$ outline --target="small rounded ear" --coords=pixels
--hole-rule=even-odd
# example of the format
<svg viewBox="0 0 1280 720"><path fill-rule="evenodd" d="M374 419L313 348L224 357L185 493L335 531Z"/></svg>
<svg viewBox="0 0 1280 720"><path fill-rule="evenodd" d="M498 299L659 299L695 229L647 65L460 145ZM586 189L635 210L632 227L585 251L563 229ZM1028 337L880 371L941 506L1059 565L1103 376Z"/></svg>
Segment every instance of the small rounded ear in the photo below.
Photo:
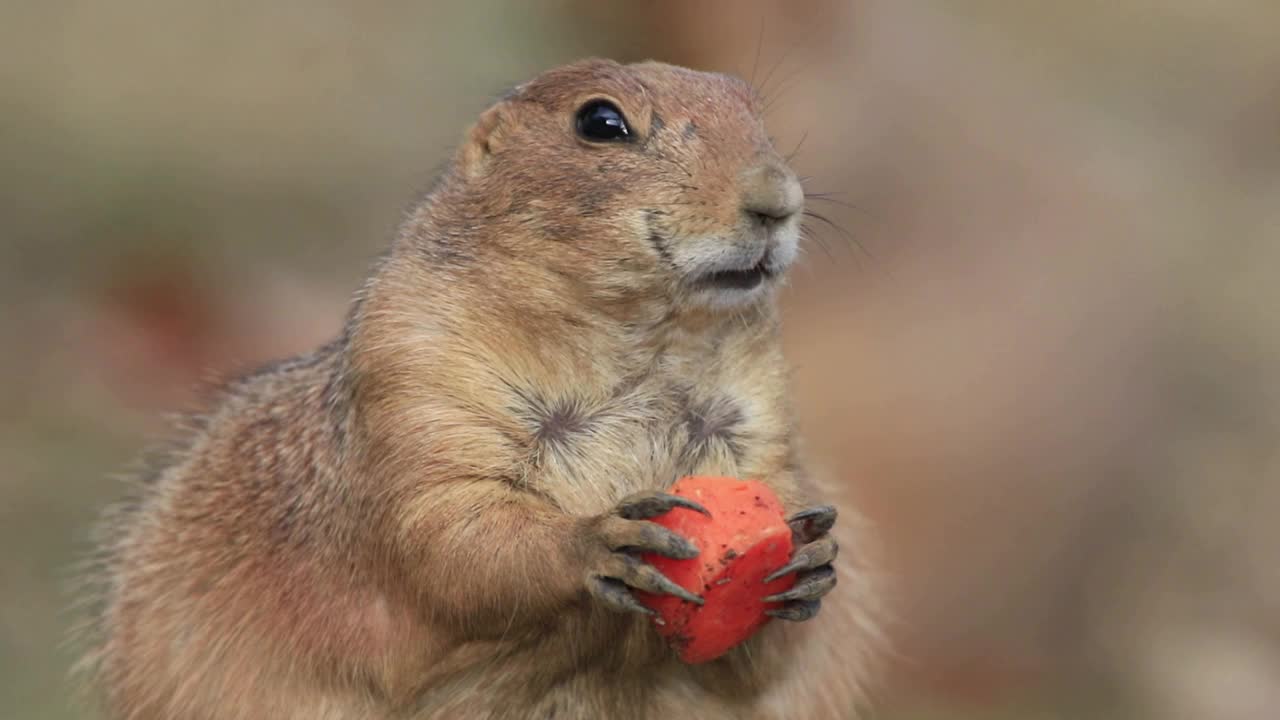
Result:
<svg viewBox="0 0 1280 720"><path fill-rule="evenodd" d="M504 139L503 133L507 120L508 111L504 103L499 103L484 111L469 130L460 154L460 165L467 176L473 177L483 173L492 157L499 150Z"/></svg>

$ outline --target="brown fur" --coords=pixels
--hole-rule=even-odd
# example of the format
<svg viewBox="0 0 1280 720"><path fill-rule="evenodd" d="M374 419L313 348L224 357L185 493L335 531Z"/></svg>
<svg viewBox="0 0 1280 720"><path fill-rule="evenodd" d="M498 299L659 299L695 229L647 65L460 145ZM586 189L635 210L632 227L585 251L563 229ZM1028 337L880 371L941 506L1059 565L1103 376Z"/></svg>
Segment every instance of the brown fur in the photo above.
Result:
<svg viewBox="0 0 1280 720"><path fill-rule="evenodd" d="M677 271L712 237L733 243L741 223L740 178L763 159L783 167L764 131L753 90L736 79L661 65L588 61L550 71L514 91L480 117L439 186L417 209L358 297L342 337L322 349L233 383L146 477L132 503L108 518L91 664L113 718L280 718L840 718L851 714L868 638L864 571L847 560L859 547L846 539L838 565L842 582L815 619L804 623L774 622L728 657L700 667L680 664L642 617L605 611L584 592L584 572L603 552L595 534L608 511L628 493L666 487L683 474L716 474L763 479L793 511L828 498L800 471L772 285L750 303L724 310L696 302ZM575 136L572 118L582 100L604 96L622 108L638 138L630 145L592 145Z"/></svg>

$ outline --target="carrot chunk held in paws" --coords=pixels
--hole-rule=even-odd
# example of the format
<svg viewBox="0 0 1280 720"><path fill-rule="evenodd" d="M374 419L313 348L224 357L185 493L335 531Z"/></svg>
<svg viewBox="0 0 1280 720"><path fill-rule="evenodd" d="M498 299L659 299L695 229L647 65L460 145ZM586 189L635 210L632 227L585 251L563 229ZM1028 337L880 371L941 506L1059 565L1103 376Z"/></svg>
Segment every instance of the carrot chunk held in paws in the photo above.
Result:
<svg viewBox="0 0 1280 720"><path fill-rule="evenodd" d="M685 477L673 486L669 493L693 500L708 510L711 517L686 508L676 508L653 520L693 542L701 551L697 558L681 560L648 554L643 559L680 586L703 597L706 603L700 606L669 595L637 594L641 602L656 612L655 627L670 642L684 662L692 664L714 660L742 642L770 620L765 610L780 607L780 603L765 603L761 598L790 589L797 579L793 572L765 584L764 579L789 561L793 550L792 531L785 520L783 507L772 490L761 482L719 477Z"/></svg>

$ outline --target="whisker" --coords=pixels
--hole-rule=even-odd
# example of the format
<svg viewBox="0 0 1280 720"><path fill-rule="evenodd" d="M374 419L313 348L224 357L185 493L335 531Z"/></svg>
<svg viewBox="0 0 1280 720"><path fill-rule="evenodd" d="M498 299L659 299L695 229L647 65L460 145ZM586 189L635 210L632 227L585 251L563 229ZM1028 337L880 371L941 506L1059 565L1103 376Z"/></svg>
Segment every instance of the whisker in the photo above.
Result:
<svg viewBox="0 0 1280 720"><path fill-rule="evenodd" d="M783 95L789 89L788 83L798 77L802 72L806 71L813 66L814 61L812 60L801 65L779 81L777 88L777 94L768 100L762 110L762 115L767 114L771 108Z"/></svg>
<svg viewBox="0 0 1280 720"><path fill-rule="evenodd" d="M848 193L844 191L826 191L828 192L813 193L816 194L833 196L838 195L847 195ZM799 180L804 183L814 179L814 176L808 175L800 176Z"/></svg>
<svg viewBox="0 0 1280 720"><path fill-rule="evenodd" d="M790 154L785 157L786 162L790 163L798 153L808 136L808 131L805 130L800 140Z"/></svg>
<svg viewBox="0 0 1280 720"><path fill-rule="evenodd" d="M763 42L763 38L765 27L765 18L764 11L762 8L760 20L757 43L757 47L755 53L749 83L753 87L755 87L755 80Z"/></svg>
<svg viewBox="0 0 1280 720"><path fill-rule="evenodd" d="M789 82L802 72L809 69L820 58L812 57L806 62L801 62L800 66L788 74L771 90L768 86L776 71L780 70L793 51L821 32L822 27L812 27L808 31L800 33L761 82L758 91L763 103L762 114L766 114L779 98Z"/></svg>
<svg viewBox="0 0 1280 720"><path fill-rule="evenodd" d="M770 80L774 74L785 62L788 57L806 38L802 36L798 38L787 48L779 59L769 71L761 82L758 91L766 103L765 108L772 104L767 87Z"/></svg>
<svg viewBox="0 0 1280 720"><path fill-rule="evenodd" d="M852 246L856 246L868 258L874 259L874 255L870 253L862 243L851 233L829 218L822 214L812 210L807 209L803 211L803 215L821 222L834 230Z"/></svg>
<svg viewBox="0 0 1280 720"><path fill-rule="evenodd" d="M859 206L845 200L838 199L836 195L848 195L844 192L805 192L804 196L806 200L811 199L836 204L854 211L879 223L880 219L876 214L864 207Z"/></svg>
<svg viewBox="0 0 1280 720"><path fill-rule="evenodd" d="M807 193L803 196L807 200L813 200L832 203L853 210L861 212L867 212L849 202L831 197L826 194L820 193L811 194Z"/></svg>
<svg viewBox="0 0 1280 720"><path fill-rule="evenodd" d="M802 226L800 232L801 237L803 240L816 242L821 249L831 262L836 262L836 259L825 241L820 236L813 232L807 227Z"/></svg>

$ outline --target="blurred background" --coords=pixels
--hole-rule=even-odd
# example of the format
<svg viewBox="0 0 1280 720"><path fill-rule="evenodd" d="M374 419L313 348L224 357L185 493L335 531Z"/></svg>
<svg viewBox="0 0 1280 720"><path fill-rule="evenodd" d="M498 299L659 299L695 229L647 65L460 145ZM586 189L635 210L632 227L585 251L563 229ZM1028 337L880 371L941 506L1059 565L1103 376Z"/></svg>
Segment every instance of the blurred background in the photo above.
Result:
<svg viewBox="0 0 1280 720"><path fill-rule="evenodd" d="M121 491L114 477L163 426L163 413L198 402L203 381L312 346L336 331L350 293L473 118L499 91L547 67L587 55L657 59L752 77L772 101L767 122L814 192L831 194L810 207L826 215L785 299L787 338L802 418L815 461L838 479L875 525L894 648L873 715L876 719L1151 718L1234 720L1280 718L1280 381L1280 8L1280 3L1185 0L1046 3L928 0L681 2L221 2L10 0L0 9L0 689L0 718L88 718L69 702L66 581L97 509Z"/></svg>

